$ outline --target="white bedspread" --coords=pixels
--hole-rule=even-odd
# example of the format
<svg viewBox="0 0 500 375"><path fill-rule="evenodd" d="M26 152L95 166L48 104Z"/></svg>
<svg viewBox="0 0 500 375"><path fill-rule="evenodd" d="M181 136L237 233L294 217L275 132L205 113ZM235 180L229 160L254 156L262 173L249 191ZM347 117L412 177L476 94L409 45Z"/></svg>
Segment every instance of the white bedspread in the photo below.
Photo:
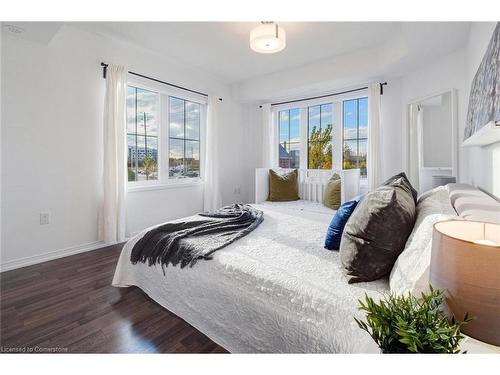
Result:
<svg viewBox="0 0 500 375"><path fill-rule="evenodd" d="M124 247L117 266L113 281L114 286L125 287L134 285L139 287L158 303L182 318L231 352L363 352L374 350L374 345L369 336L357 327L353 319L353 315L359 316L357 300L366 292L372 296L389 290L387 280L348 285L343 273L338 253L323 249L325 233L333 213L319 213L304 209L307 204L296 202L302 209L267 203L253 206L264 211L264 222L250 234L214 254L214 260L200 261L192 268L168 267L164 276L160 266L132 265L129 260L132 247L145 231L130 240Z"/></svg>
<svg viewBox="0 0 500 375"><path fill-rule="evenodd" d="M264 209L280 210L288 210L304 212L325 214L329 216L331 221L336 211L318 202L309 201L300 199L301 200L282 202L275 202L267 201L259 203L260 206L264 207Z"/></svg>

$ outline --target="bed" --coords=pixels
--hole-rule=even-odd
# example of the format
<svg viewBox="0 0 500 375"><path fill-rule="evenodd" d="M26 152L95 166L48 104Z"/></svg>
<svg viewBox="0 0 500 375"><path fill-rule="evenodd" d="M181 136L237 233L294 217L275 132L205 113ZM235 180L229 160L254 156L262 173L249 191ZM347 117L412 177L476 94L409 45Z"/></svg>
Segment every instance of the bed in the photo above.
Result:
<svg viewBox="0 0 500 375"><path fill-rule="evenodd" d="M252 206L264 211L264 222L247 236L216 252L212 260L199 262L192 268L167 267L164 275L161 266L148 266L142 263L130 264L130 254L133 246L150 228L145 230L130 240L123 248L112 283L117 287L137 286L158 303L183 319L232 353L377 353L378 349L367 333L358 328L353 317L364 317L358 310L357 300L367 294L376 298L390 290L388 278L366 283L348 284L341 265L338 252L323 249L324 237L329 223L335 211L329 209L314 201L299 200L294 202L261 202ZM431 239L433 218L439 214L456 215L449 198L465 197L464 193L457 194L457 186L450 185L422 194L432 198L419 207L415 226L403 253L412 256L415 244L423 249Z"/></svg>
<svg viewBox="0 0 500 375"><path fill-rule="evenodd" d="M113 285L119 287L137 286L158 303L183 319L229 351L235 353L277 352L296 353L368 352L372 351L374 345L368 335L358 328L352 316L360 316L356 301L366 293L374 295L390 290L386 279L368 283L348 284L343 273L338 253L323 249L325 233L334 211L320 209L319 203L302 200L285 204L281 203L263 202L253 206L264 211L264 222L250 234L214 254L213 260L199 262L192 268L167 267L165 275L160 266L148 266L142 263L131 265L130 253L133 246L150 228L131 239L123 248L113 280Z"/></svg>

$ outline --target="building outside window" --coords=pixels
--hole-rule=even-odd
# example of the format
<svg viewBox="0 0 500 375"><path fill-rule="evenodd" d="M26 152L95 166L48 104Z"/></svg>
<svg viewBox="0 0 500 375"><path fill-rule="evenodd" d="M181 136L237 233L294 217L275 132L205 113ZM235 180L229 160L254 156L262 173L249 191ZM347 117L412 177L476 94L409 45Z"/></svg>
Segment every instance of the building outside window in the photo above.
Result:
<svg viewBox="0 0 500 375"><path fill-rule="evenodd" d="M127 155L128 181L133 181L158 180L158 143L159 101L159 94L155 92L131 86L128 86L127 95L127 141L128 151Z"/></svg>
<svg viewBox="0 0 500 375"><path fill-rule="evenodd" d="M180 179L199 179L201 175L201 142L202 126L205 120L205 104L196 102L187 98L183 98L129 84L127 92L127 159L128 179L129 183L144 185L173 182Z"/></svg>
<svg viewBox="0 0 500 375"><path fill-rule="evenodd" d="M282 168L299 168L300 164L300 113L299 109L289 109L291 110L279 111L279 166Z"/></svg>

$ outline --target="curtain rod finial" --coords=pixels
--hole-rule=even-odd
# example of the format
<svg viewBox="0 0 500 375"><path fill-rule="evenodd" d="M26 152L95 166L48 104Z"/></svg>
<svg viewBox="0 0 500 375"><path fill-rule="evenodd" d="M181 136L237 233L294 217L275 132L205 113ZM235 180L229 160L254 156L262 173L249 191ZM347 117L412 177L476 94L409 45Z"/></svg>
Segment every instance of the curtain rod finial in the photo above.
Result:
<svg viewBox="0 0 500 375"><path fill-rule="evenodd" d="M381 82L380 84L379 82L380 91L380 95L383 95L383 86L387 85L387 82Z"/></svg>

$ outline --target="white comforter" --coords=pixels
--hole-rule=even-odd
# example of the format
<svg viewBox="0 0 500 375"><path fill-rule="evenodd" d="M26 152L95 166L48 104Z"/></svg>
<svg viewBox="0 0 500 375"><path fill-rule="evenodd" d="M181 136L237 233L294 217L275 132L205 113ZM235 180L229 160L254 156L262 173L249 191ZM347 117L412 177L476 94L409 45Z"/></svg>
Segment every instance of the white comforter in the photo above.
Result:
<svg viewBox="0 0 500 375"><path fill-rule="evenodd" d="M130 252L134 244L147 230L132 238L123 248L112 283L117 287L138 286L154 300L186 321L231 352L364 352L374 350L374 345L368 335L357 327L353 319L354 315L361 316L357 309L357 300L366 293L373 295L390 290L387 280L348 285L343 273L338 253L325 250L323 246L326 229L332 217L331 213L310 212L302 201L296 207L265 202L254 207L264 211L264 222L250 234L214 254L214 260L200 261L192 268L168 267L164 275L160 266L150 266L140 263L133 266L130 262Z"/></svg>

